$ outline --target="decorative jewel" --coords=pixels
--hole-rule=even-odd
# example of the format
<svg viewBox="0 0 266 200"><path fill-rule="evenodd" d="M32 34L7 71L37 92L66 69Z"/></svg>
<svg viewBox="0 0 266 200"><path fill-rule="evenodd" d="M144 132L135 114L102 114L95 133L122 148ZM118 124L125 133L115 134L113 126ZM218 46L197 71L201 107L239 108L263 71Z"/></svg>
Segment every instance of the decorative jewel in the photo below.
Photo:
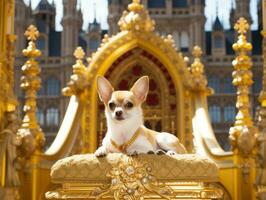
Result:
<svg viewBox="0 0 266 200"><path fill-rule="evenodd" d="M128 189L127 192L129 194L133 194L134 192L134 190L130 189Z"/></svg>
<svg viewBox="0 0 266 200"><path fill-rule="evenodd" d="M118 180L116 179L112 179L112 185L116 185L118 182Z"/></svg>
<svg viewBox="0 0 266 200"><path fill-rule="evenodd" d="M126 168L126 171L128 175L132 175L134 172L134 168L131 166L130 166Z"/></svg>
<svg viewBox="0 0 266 200"><path fill-rule="evenodd" d="M146 177L142 179L142 182L146 184L148 181L148 179Z"/></svg>

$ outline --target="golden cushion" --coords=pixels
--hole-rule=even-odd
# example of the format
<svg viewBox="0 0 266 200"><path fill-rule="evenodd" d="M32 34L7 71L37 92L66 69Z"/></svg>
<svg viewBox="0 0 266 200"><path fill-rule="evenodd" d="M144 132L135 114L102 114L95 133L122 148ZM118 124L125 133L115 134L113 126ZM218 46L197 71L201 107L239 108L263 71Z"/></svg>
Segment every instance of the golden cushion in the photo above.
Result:
<svg viewBox="0 0 266 200"><path fill-rule="evenodd" d="M215 163L208 158L193 154L179 154L172 156L164 155L142 154L132 158L144 163L148 163L152 170L157 180L174 181L218 181L218 169ZM119 162L128 160L128 156L120 153L112 153L114 154L109 154L105 157L98 158L92 154L76 155L59 160L54 164L51 170L51 177L53 182L58 183L68 183L77 182L81 183L96 182L110 181L110 177L106 177L106 175L112 168L115 165Z"/></svg>

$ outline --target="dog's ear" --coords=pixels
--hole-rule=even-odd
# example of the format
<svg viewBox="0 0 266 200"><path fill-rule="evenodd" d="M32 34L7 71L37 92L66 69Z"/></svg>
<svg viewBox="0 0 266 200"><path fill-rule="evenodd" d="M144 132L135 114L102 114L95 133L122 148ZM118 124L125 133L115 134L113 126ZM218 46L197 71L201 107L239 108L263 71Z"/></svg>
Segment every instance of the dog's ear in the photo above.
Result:
<svg viewBox="0 0 266 200"><path fill-rule="evenodd" d="M138 101L143 102L145 101L149 90L149 80L148 76L144 76L140 78L135 82L135 83L131 89L130 91L134 93L133 94L137 97Z"/></svg>
<svg viewBox="0 0 266 200"><path fill-rule="evenodd" d="M102 76L97 76L97 88L99 96L102 102L105 102L103 103L107 104L111 97L112 93L114 90L112 86L108 80Z"/></svg>

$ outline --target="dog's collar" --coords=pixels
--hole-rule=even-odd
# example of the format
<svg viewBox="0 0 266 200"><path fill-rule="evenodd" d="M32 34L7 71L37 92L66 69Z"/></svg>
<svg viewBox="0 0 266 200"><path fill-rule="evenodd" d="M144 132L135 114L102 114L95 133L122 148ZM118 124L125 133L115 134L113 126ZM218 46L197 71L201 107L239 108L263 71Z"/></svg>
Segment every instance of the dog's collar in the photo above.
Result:
<svg viewBox="0 0 266 200"><path fill-rule="evenodd" d="M121 145L118 145L115 141L110 138L110 141L113 146L121 152L126 153L128 147L132 145L136 140L140 134L141 132L141 127L137 129L137 130L131 138L125 143Z"/></svg>

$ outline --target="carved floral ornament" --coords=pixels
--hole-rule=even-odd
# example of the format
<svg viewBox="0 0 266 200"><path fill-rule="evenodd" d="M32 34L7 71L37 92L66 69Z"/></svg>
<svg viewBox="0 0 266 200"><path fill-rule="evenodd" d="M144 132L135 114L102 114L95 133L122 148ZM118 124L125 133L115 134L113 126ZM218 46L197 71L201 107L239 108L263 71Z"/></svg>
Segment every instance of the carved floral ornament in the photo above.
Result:
<svg viewBox="0 0 266 200"><path fill-rule="evenodd" d="M152 171L152 168L146 163L141 162L136 159L131 158L133 157L128 157L128 161L121 161L116 164L106 176L111 178L111 184L106 188L100 187L95 190L91 195L96 196L96 199L100 199L106 195L111 193L115 200L125 199L138 200L144 200L144 195L148 193L152 193L157 195L165 199L171 199L173 196L173 190L167 186L163 183L159 183L156 179Z"/></svg>

